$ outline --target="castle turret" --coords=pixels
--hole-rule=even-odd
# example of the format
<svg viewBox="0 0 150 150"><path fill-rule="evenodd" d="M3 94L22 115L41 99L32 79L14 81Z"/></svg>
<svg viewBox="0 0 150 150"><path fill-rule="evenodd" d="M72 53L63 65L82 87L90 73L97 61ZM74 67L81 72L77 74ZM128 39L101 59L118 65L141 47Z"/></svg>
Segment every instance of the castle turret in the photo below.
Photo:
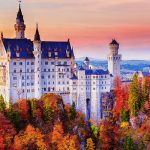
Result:
<svg viewBox="0 0 150 150"><path fill-rule="evenodd" d="M87 71L89 68L89 58L87 56L84 61L84 67Z"/></svg>
<svg viewBox="0 0 150 150"><path fill-rule="evenodd" d="M118 54L119 46L119 44L114 38L110 44L109 43L110 55L109 53L107 60L108 58L108 69L110 73L111 74L112 74L115 79L116 76L120 76L120 68L121 56L122 55Z"/></svg>
<svg viewBox="0 0 150 150"><path fill-rule="evenodd" d="M35 72L35 86L34 84L35 88L35 98L40 98L42 94L41 85L41 43L40 36L38 28L38 25L36 28L36 32L34 38L33 45L34 43L34 51L33 51L35 59L35 70L34 68Z"/></svg>
<svg viewBox="0 0 150 150"><path fill-rule="evenodd" d="M16 24L14 25L16 33L16 38L19 39L24 39L25 37L25 33L26 25L24 24L24 20L21 8L21 6L19 3L19 8L16 19Z"/></svg>

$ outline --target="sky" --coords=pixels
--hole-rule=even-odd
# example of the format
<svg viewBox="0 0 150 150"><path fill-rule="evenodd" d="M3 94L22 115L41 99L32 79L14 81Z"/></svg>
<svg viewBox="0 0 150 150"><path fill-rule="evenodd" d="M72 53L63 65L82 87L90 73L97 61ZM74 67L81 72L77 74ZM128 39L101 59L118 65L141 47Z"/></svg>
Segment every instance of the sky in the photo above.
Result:
<svg viewBox="0 0 150 150"><path fill-rule="evenodd" d="M114 37L120 44L119 54L120 52L123 56L123 59L150 60L150 0L23 0L21 5L26 27L26 37L32 39L33 39L36 25L38 22L41 38L42 40L59 41L67 41L69 38L74 49L75 57L78 58L87 56L93 58L106 59L109 52L109 44ZM16 16L18 9L18 0L0 0L0 31L3 31L5 37L15 37L14 27Z"/></svg>

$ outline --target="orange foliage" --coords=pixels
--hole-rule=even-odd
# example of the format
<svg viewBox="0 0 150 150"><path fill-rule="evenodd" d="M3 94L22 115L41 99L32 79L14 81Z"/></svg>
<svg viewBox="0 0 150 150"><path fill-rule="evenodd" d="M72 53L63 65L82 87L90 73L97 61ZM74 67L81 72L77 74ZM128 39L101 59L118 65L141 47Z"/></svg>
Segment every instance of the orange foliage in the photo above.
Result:
<svg viewBox="0 0 150 150"><path fill-rule="evenodd" d="M76 135L69 135L69 134L65 136L61 141L61 142L58 143L58 150L80 150L81 148L80 144Z"/></svg>
<svg viewBox="0 0 150 150"><path fill-rule="evenodd" d="M29 108L27 100L19 100L18 103L18 107L21 117L21 119L26 120L28 119L29 112L28 114Z"/></svg>
<svg viewBox="0 0 150 150"><path fill-rule="evenodd" d="M56 122L53 128L52 137L52 143L58 144L62 139L64 134L64 132L63 127L61 122Z"/></svg>
<svg viewBox="0 0 150 150"><path fill-rule="evenodd" d="M14 148L19 149L17 148L24 149L32 149L47 150L47 147L43 139L44 137L41 133L39 129L36 128L36 130L32 125L28 125L26 129L22 135L22 133L18 135L19 136L15 138L14 141Z"/></svg>

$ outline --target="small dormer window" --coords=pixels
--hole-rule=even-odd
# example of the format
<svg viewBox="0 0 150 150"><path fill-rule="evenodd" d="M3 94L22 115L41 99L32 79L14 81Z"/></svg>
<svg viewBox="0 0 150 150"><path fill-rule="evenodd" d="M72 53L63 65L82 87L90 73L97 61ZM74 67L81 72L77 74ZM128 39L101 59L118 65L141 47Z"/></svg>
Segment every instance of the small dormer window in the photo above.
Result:
<svg viewBox="0 0 150 150"><path fill-rule="evenodd" d="M16 53L16 57L19 58L20 56L20 52L18 50Z"/></svg>
<svg viewBox="0 0 150 150"><path fill-rule="evenodd" d="M51 52L49 50L48 55L48 57L51 57Z"/></svg>
<svg viewBox="0 0 150 150"><path fill-rule="evenodd" d="M70 54L69 50L66 50L66 56L69 57L70 57Z"/></svg>

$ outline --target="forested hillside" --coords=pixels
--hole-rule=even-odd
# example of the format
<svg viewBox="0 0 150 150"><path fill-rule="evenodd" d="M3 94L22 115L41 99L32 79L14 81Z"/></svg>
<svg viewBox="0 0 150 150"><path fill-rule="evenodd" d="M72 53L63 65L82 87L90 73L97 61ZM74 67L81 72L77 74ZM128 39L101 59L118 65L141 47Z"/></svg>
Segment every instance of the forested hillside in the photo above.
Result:
<svg viewBox="0 0 150 150"><path fill-rule="evenodd" d="M114 91L115 99L115 103L113 111L113 117L107 120L103 120L97 124L90 120L87 123L84 116L81 112L77 111L74 102L71 107L70 105L64 105L63 101L61 97L53 94L47 94L42 96L40 100L32 99L27 100L21 99L16 103L12 104L11 98L9 104L9 109L2 96L0 98L0 150L6 149L7 150L77 150L83 149L90 150L136 150L150 150L150 78L148 78L143 81L139 81L136 75L135 75L132 82L130 86L126 86L121 84L121 83L118 77L115 81L115 87Z"/></svg>

